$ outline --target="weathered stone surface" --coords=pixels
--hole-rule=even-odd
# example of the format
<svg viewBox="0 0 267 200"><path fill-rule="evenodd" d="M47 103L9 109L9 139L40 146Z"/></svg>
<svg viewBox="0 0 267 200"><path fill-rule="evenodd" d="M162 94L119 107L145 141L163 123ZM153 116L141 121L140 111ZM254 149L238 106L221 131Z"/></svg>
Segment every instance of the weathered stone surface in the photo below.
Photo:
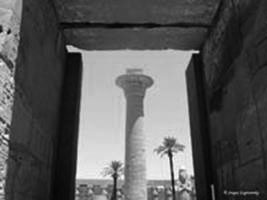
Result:
<svg viewBox="0 0 267 200"><path fill-rule="evenodd" d="M67 29L64 31L66 39L68 44L73 45L80 48L88 50L107 50L130 49L140 50L147 49L179 49L184 50L199 49L203 42L206 37L207 32L207 28L155 28L147 29L139 28L131 29L133 28L113 29L100 28L86 29Z"/></svg>
<svg viewBox="0 0 267 200"><path fill-rule="evenodd" d="M2 200L6 199L5 193L4 189L6 184L7 163L9 151L10 128L12 117L12 112L14 97L14 89L15 63L17 56L17 52L19 40L20 26L21 19L22 1L18 0L9 0L5 1L1 1L0 4L0 89L0 153L0 199Z"/></svg>
<svg viewBox="0 0 267 200"><path fill-rule="evenodd" d="M203 61L205 64L206 68L205 72L207 80L207 85L210 87L216 87L216 85L220 79L221 74L228 70L228 69L241 51L243 46L247 43L245 40L250 34L254 27L255 28L254 24L257 23L265 24L261 21L266 17L260 18L258 16L259 12L258 8L261 0L251 1L253 0L239 1L231 1L227 0L222 3L218 20L215 26L212 30L210 36L207 40L203 48ZM255 43L258 40L255 35L253 39ZM260 25L256 27L263 27ZM253 43L249 43L250 46Z"/></svg>
<svg viewBox="0 0 267 200"><path fill-rule="evenodd" d="M205 39L207 29L211 24L213 18L217 10L219 0L203 0L197 1L193 0L183 0L179 1L173 0L166 1L158 0L120 0L116 1L102 0L92 0L94 1L78 0L74 1L70 0L55 0L55 4L58 12L61 23L68 23L68 27L72 30L66 30L65 33L68 43L83 49L91 50L112 49L164 49L168 48L185 50L198 49ZM111 29L104 26L112 24L125 24L126 28ZM151 24L160 26L153 29L148 29L144 26ZM88 26L83 29L77 29L76 24ZM89 27L95 24L101 25L97 28ZM171 25L171 27L159 27L162 26ZM130 25L133 27L126 27Z"/></svg>
<svg viewBox="0 0 267 200"><path fill-rule="evenodd" d="M158 0L118 0L114 1L110 0L54 0L56 6L58 11L61 22L80 22L103 23L107 24L110 23L156 23L160 24L177 23L181 23L210 24L213 17L216 12L216 7L219 0L170 0L166 1Z"/></svg>
<svg viewBox="0 0 267 200"><path fill-rule="evenodd" d="M261 157L262 152L260 132L258 122L259 124L258 113L255 103L252 101L246 106L244 108L241 112L238 120L237 121L236 129L238 141L239 150L240 164L244 164L254 159Z"/></svg>
<svg viewBox="0 0 267 200"><path fill-rule="evenodd" d="M21 37L16 65L16 74L15 79L16 83L15 92L15 98L13 110L13 117L11 125L10 146L6 187L6 199L13 200L21 199L42 200L48 200L51 196L51 181L53 166L52 160L56 137L58 129L59 107L60 104L62 79L64 67L65 53L65 46L62 35L58 28L56 14L53 9L53 6L49 0L27 0L23 2L23 13L21 27Z"/></svg>
<svg viewBox="0 0 267 200"><path fill-rule="evenodd" d="M261 196L257 199L266 199L267 145L266 135L267 131L266 121L267 91L266 71L267 61L266 46L267 30L266 22L267 16L266 12L267 6L267 2L263 0L256 1L224 1L224 5L221 10L221 16L203 48L203 59L205 66L205 70L209 104L209 115L212 143L213 158L216 160L215 164L217 172L216 176L219 194L217 199L224 199L222 192L225 190L257 190Z"/></svg>
<svg viewBox="0 0 267 200"><path fill-rule="evenodd" d="M19 41L20 25L21 19L22 5L22 1L20 0L9 0L5 1L1 1L0 4L0 29L1 27L0 34L0 48L1 56L9 60L14 66L15 64L15 60L17 56L17 50Z"/></svg>
<svg viewBox="0 0 267 200"><path fill-rule="evenodd" d="M263 177L265 176L264 170L264 166L262 158L258 160L256 160L242 167L242 165L236 172L236 178L238 185L239 183L239 188L242 188L243 190L252 191L259 191L259 189L263 189L262 178ZM261 193L261 197L254 198L257 199L265 199Z"/></svg>

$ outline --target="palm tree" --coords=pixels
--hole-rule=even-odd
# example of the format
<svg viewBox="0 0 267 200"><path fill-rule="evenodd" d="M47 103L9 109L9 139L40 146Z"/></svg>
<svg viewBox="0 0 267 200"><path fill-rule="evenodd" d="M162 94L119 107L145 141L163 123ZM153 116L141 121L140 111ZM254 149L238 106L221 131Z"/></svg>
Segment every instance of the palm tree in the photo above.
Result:
<svg viewBox="0 0 267 200"><path fill-rule="evenodd" d="M173 155L176 153L184 151L185 146L181 144L176 141L176 138L168 136L164 138L162 145L161 145L157 148L154 151L162 157L162 156L167 155L169 159L170 169L171 176L171 180L172 190L173 200L176 200L175 189L174 173L173 164Z"/></svg>
<svg viewBox="0 0 267 200"><path fill-rule="evenodd" d="M111 200L117 200L117 181L119 177L123 174L123 163L120 161L113 160L108 166L104 168L103 173L102 171L103 176L111 176L113 179L113 190L111 198Z"/></svg>

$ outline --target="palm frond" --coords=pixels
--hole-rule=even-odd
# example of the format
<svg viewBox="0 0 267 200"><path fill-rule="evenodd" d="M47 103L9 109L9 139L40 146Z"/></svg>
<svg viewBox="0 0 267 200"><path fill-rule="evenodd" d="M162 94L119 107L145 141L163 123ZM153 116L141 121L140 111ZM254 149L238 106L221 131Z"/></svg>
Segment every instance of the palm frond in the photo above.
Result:
<svg viewBox="0 0 267 200"><path fill-rule="evenodd" d="M109 165L103 169L103 172L102 170L101 175L105 177L106 176L113 176L115 173L117 176L121 176L123 173L123 163L120 161L112 160L114 161L111 161Z"/></svg>
<svg viewBox="0 0 267 200"><path fill-rule="evenodd" d="M111 168L107 167L105 167L101 173L101 175L105 177L108 176L112 175L113 174L113 170Z"/></svg>
<svg viewBox="0 0 267 200"><path fill-rule="evenodd" d="M168 152L175 153L176 153L184 151L185 146L177 142L176 138L169 136L168 136L163 139L162 145L161 145L155 149L154 148L154 152L155 152L162 157L164 155L170 153Z"/></svg>
<svg viewBox="0 0 267 200"><path fill-rule="evenodd" d="M158 154L159 155L161 156L159 157L165 156L163 155L167 154L168 150L165 146L161 145L159 147L154 149L154 152Z"/></svg>
<svg viewBox="0 0 267 200"><path fill-rule="evenodd" d="M169 148L173 147L176 143L176 138L169 136L167 137L165 137L163 142L164 146L168 147Z"/></svg>
<svg viewBox="0 0 267 200"><path fill-rule="evenodd" d="M176 143L173 148L178 150L179 151L184 151L185 147L185 145L178 143Z"/></svg>

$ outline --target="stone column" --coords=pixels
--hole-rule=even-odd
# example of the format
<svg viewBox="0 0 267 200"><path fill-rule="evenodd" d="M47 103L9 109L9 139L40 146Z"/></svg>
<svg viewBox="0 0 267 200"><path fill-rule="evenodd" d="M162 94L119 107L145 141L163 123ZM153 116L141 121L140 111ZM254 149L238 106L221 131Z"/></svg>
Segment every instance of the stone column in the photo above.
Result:
<svg viewBox="0 0 267 200"><path fill-rule="evenodd" d="M142 74L142 70L138 69L128 69L126 74L118 77L115 83L124 90L125 95L127 103L126 133L126 137L125 168L125 181L124 185L125 189L125 200L147 200L146 167L145 144L145 136L143 128L143 119L144 115L143 106L143 101L145 94L146 88L150 87L153 83L152 78Z"/></svg>

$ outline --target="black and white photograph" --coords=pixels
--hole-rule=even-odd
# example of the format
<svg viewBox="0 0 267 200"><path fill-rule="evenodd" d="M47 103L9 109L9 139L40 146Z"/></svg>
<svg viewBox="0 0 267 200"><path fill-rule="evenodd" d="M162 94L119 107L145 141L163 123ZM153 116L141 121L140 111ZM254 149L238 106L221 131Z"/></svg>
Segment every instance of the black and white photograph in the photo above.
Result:
<svg viewBox="0 0 267 200"><path fill-rule="evenodd" d="M267 0L0 0L0 200L267 200Z"/></svg>

